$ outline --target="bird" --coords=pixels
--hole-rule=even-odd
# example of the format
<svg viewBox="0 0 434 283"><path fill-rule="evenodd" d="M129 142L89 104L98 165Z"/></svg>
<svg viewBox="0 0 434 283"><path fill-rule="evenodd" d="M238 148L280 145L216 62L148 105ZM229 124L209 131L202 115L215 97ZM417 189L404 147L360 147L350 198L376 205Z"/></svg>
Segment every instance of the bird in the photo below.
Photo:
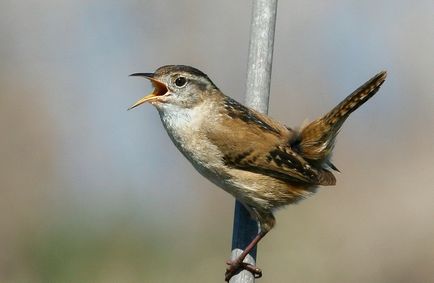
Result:
<svg viewBox="0 0 434 283"><path fill-rule="evenodd" d="M226 282L238 272L244 269L248 270L258 277L262 276L262 271L258 267L243 262L246 256L275 225L274 211L282 207L296 203L316 192L318 186L331 186L336 184L336 179L332 171L339 171L331 161L332 153L339 130L349 115L377 93L387 76L387 71L379 72L349 95L330 111L319 118L300 128L290 128L268 116L245 106L222 92L205 73L193 67L185 65L168 65L158 68L154 73L134 73L129 76L143 77L149 80L153 87L153 91L133 104L129 110L148 102L157 109L163 125L173 143L200 174L241 202L258 224L258 234L236 259L228 261L225 276Z"/></svg>

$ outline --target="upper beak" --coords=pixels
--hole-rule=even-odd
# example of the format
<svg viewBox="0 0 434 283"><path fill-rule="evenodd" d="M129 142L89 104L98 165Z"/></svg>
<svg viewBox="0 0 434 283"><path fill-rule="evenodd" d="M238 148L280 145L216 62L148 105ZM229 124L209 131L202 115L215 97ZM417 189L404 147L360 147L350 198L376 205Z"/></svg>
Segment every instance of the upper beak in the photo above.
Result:
<svg viewBox="0 0 434 283"><path fill-rule="evenodd" d="M150 80L154 88L153 92L139 100L130 107L127 109L130 110L146 102L157 99L160 96L164 95L168 90L165 84L159 81L154 78L155 77L154 73L136 73L129 75L132 76L136 76L143 77Z"/></svg>

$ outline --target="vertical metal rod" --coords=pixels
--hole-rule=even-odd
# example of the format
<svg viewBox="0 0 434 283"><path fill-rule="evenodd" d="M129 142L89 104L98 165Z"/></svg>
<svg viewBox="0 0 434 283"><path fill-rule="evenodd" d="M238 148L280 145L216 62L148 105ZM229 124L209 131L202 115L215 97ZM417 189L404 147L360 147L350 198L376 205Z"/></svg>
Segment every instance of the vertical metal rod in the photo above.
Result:
<svg viewBox="0 0 434 283"><path fill-rule="evenodd" d="M277 0L253 0L252 14L249 51L245 101L246 105L263 113L268 113L268 106L272 64L275 27L277 10ZM258 227L256 221L252 220L248 212L240 202L236 201L234 219L231 259L235 259L252 240L256 235L258 231ZM231 278L230 283L250 283L254 282L254 276L249 272L245 270ZM256 248L246 258L244 261L254 265L256 258Z"/></svg>

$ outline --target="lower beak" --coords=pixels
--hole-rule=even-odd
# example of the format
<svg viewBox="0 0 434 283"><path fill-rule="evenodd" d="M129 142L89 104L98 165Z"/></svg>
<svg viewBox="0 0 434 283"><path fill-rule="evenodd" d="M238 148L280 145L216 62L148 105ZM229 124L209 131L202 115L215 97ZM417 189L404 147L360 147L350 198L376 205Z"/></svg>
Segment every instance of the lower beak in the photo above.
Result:
<svg viewBox="0 0 434 283"><path fill-rule="evenodd" d="M142 104L151 100L153 100L157 98L159 96L157 96L152 93L142 98L135 103L127 109L130 110Z"/></svg>
<svg viewBox="0 0 434 283"><path fill-rule="evenodd" d="M144 77L150 80L151 81L154 88L153 92L139 100L130 107L127 109L130 110L146 102L152 101L157 99L167 93L168 90L165 84L155 79L154 78L154 74L150 73L136 73L129 76L139 76Z"/></svg>

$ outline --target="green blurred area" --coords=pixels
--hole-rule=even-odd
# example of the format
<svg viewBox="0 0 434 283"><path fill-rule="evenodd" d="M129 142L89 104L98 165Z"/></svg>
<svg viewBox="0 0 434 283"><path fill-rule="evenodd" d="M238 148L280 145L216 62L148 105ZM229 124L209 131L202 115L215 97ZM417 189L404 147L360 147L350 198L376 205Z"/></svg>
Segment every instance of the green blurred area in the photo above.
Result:
<svg viewBox="0 0 434 283"><path fill-rule="evenodd" d="M249 1L60 1L2 0L0 6L0 282L222 282L226 260L229 255L234 200L200 176L170 142L154 109L147 105L127 113L127 107L151 89L145 82L127 77L130 73L151 71L164 64L189 64L204 70L227 95L243 100L251 6ZM434 276L434 230L433 149L434 139L434 55L434 21L431 1L334 1L280 1L275 45L270 115L292 127L300 126L307 117L310 121L328 110L377 71L387 69L390 75L378 95L350 117L338 139L333 163L341 170L336 187L322 189L312 198L277 212L277 226L260 244L258 265L264 270L264 282L430 282Z"/></svg>
<svg viewBox="0 0 434 283"><path fill-rule="evenodd" d="M131 221L130 217L120 219L117 213L109 213L113 218L105 225L95 225L95 219L85 219L67 215L62 218L62 223L56 223L51 227L44 229L37 235L28 235L22 239L23 246L20 254L25 260L24 264L29 270L30 276L27 280L34 282L150 282L161 280L168 281L175 281L189 268L183 261L199 260L194 255L183 252L182 248L176 247L176 241L180 241L179 245L182 246L182 237L172 237L161 231L155 231L153 226L146 225L143 221ZM174 255L182 253L184 258L181 262L169 259ZM161 271L170 264L171 272L162 276ZM84 217L88 217L92 213L85 213ZM147 230L146 227L153 227Z"/></svg>

